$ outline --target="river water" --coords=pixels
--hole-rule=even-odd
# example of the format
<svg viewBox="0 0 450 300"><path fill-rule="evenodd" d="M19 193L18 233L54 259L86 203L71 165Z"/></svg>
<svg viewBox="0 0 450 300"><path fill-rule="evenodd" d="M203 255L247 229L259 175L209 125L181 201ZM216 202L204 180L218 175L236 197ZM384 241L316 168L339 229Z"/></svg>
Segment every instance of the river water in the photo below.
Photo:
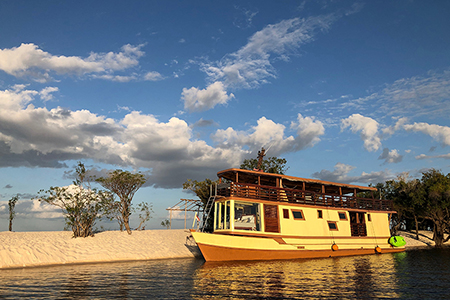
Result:
<svg viewBox="0 0 450 300"><path fill-rule="evenodd" d="M62 266L0 270L0 299L15 299L21 297L31 299L39 298L48 299L222 299L294 299L314 298L335 299L450 299L450 249L434 250L417 250L400 253L336 258L310 259L281 261L209 263L199 259L179 259L136 262Z"/></svg>

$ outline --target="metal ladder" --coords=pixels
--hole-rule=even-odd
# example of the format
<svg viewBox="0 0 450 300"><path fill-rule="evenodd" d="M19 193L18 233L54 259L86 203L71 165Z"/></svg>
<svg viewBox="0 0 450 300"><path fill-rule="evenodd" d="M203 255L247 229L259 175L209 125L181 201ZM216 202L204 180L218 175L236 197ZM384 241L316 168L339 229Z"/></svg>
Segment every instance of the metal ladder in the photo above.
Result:
<svg viewBox="0 0 450 300"><path fill-rule="evenodd" d="M210 196L203 211L202 219L200 229L201 232L205 232L204 231L208 223L208 221L211 217L211 213L213 206L214 208L214 203L217 196L217 184L214 184L212 185L210 187ZM213 192L213 185L214 185L214 195Z"/></svg>

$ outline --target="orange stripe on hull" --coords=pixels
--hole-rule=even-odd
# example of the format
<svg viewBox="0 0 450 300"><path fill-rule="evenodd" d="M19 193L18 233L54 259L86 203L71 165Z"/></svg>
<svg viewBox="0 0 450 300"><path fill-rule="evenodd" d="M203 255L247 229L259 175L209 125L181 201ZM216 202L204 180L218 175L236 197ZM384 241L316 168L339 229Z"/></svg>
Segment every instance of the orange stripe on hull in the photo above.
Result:
<svg viewBox="0 0 450 300"><path fill-rule="evenodd" d="M370 254L375 254L377 253L375 249L345 249L333 251L334 250L307 250L266 250L246 249L226 247L208 245L206 244L197 243L206 261L238 261L261 260L280 260L287 259L310 258L338 257L343 256L365 255ZM405 250L404 248L383 248L380 253L386 253L401 252Z"/></svg>

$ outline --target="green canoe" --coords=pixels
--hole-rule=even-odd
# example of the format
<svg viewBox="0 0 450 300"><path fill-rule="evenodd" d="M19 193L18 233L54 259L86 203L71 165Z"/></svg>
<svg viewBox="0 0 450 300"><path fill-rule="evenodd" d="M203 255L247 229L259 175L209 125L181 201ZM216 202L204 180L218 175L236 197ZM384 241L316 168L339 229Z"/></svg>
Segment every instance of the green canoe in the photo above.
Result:
<svg viewBox="0 0 450 300"><path fill-rule="evenodd" d="M391 238L390 236L388 243L395 247L401 247L407 244L406 243L406 242L402 236L392 236Z"/></svg>

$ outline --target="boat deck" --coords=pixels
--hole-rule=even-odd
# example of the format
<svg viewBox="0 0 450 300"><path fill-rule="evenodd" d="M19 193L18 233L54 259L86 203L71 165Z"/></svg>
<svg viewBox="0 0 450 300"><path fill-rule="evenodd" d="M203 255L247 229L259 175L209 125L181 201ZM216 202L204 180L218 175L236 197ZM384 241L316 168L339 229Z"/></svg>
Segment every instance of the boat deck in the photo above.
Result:
<svg viewBox="0 0 450 300"><path fill-rule="evenodd" d="M321 193L296 189L284 188L245 183L229 182L231 183L223 183L218 185L217 195L224 197L235 197L252 199L279 202L284 202L309 205L331 207L368 210L387 211L393 211L393 203L389 200L382 200L370 198L362 198L350 195L342 195L327 193Z"/></svg>

